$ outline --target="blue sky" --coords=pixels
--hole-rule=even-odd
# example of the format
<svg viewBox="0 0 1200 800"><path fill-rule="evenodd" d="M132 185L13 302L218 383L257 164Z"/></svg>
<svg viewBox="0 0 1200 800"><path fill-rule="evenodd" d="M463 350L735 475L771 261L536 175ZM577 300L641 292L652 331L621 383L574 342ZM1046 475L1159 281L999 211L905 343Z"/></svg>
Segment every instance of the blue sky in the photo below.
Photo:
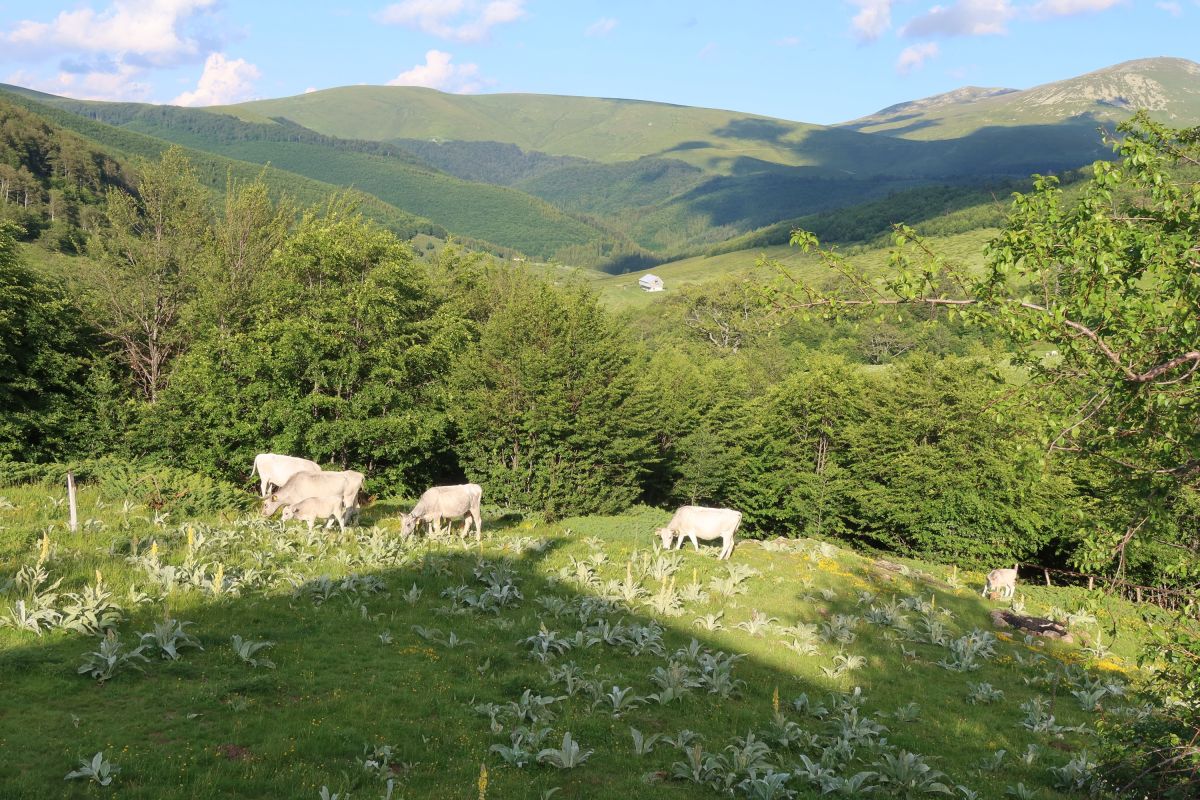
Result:
<svg viewBox="0 0 1200 800"><path fill-rule="evenodd" d="M0 2L0 80L74 97L203 105L288 95L349 84L414 84L456 92L523 92L631 98L737 110L808 122L833 123L864 115L891 104L969 85L1025 88L1132 59L1164 55L1200 61L1200 0L927 0L727 1L615 0L412 0L361 2L284 2L280 0L99 0Z"/></svg>

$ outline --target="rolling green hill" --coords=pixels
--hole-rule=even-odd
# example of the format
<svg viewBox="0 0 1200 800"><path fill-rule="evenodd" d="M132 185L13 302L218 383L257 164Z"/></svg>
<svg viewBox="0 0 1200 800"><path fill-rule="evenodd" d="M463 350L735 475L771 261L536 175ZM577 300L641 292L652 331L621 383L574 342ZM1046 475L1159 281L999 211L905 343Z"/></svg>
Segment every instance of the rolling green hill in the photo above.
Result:
<svg viewBox="0 0 1200 800"><path fill-rule="evenodd" d="M41 103L25 90L14 92L0 84L0 99L32 112L52 126L74 132L103 151L122 161L138 158L155 159L170 146L172 142L108 125ZM314 180L273 167L266 167L187 148L187 156L194 166L201 181L215 192L224 192L228 177L243 181L252 181L261 175L276 197L285 195L304 205L319 205L340 190L339 186ZM421 232L446 237L446 230L426 219L407 213L372 196L359 192L356 196L365 215L406 238Z"/></svg>
<svg viewBox="0 0 1200 800"><path fill-rule="evenodd" d="M779 243L801 219L842 236L838 212L872 203L879 233L889 221L927 220L941 213L944 193L970 193L974 187L1004 187L1033 173L1064 172L1112 155L1097 129L1143 106L1173 125L1200 123L1200 65L1181 59L1146 59L1023 91L969 87L922 100L902 103L842 126L825 127L737 112L632 100L516 94L452 95L424 88L355 86L207 109L76 101L25 91L42 104L216 155L276 167L329 185L352 186L388 206L431 220L430 227L550 259L617 272L657 260ZM852 211L849 228L862 226ZM117 147L112 130L102 133Z"/></svg>
<svg viewBox="0 0 1200 800"><path fill-rule="evenodd" d="M266 164L336 186L352 187L461 236L488 241L541 258L552 257L559 249L611 238L609 233L569 215L531 195L486 183L472 183L438 171L397 146L323 136L289 122L249 123L226 115L185 108L131 103L101 103L55 98L52 105L64 111L188 147L251 163Z"/></svg>

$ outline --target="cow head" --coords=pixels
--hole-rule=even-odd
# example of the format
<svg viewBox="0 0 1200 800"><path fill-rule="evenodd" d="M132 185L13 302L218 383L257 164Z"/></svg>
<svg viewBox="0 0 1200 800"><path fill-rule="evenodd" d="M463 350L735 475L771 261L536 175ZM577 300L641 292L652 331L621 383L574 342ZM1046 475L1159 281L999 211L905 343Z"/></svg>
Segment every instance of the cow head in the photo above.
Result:
<svg viewBox="0 0 1200 800"><path fill-rule="evenodd" d="M297 513L295 508L296 507L289 505L283 507L281 515L281 520L284 521L295 519Z"/></svg>
<svg viewBox="0 0 1200 800"><path fill-rule="evenodd" d="M661 539L663 549L669 549L673 543L674 537L674 532L669 528L660 528L653 533Z"/></svg>
<svg viewBox="0 0 1200 800"><path fill-rule="evenodd" d="M408 514L401 514L401 530L402 538L406 538L410 536L416 528L418 520L414 515Z"/></svg>
<svg viewBox="0 0 1200 800"><path fill-rule="evenodd" d="M264 500L261 512L264 517L271 517L279 507L283 504L276 493L273 493Z"/></svg>

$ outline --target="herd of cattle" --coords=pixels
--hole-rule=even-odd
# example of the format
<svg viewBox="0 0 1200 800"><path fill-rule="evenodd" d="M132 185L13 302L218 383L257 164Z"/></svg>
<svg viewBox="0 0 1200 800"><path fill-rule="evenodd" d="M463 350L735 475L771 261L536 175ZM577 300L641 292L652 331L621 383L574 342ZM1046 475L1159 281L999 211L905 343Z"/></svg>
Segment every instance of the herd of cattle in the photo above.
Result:
<svg viewBox="0 0 1200 800"><path fill-rule="evenodd" d="M351 470L325 471L311 460L285 455L266 453L257 455L250 475L257 473L260 479L260 495L263 499L262 514L269 517L282 508L282 520L296 519L306 521L310 530L321 520L329 527L336 523L342 531L359 513L358 500L366 477L363 473ZM452 532L454 520L463 520L461 536L466 537L473 525L477 541L482 539L481 512L482 488L476 484L432 487L424 492L409 513L401 515L402 536L409 537L421 524L438 534L444 521ZM741 523L741 512L729 509L684 506L678 509L666 526L656 531L664 547L677 549L688 539L698 551L698 540L721 540L722 546L718 558L727 559L732 554L735 533Z"/></svg>
<svg viewBox="0 0 1200 800"><path fill-rule="evenodd" d="M269 517L282 507L282 520L297 519L307 521L310 531L316 522L324 520L329 528L335 521L341 530L358 515L358 500L366 476L356 471L324 471L314 461L280 454L258 454L251 475L257 472L261 482L262 514ZM422 525L439 535L444 521L452 532L454 520L462 520L461 536L466 537L473 525L477 541L482 539L480 507L483 489L477 484L432 487L424 492L409 513L401 515L402 535L406 538ZM721 541L720 559L728 559L733 551L735 534L741 523L741 511L688 505L678 508L666 526L655 531L665 549L678 549L689 539L698 552L698 540ZM983 594L999 591L1002 597L1011 597L1015 589L1018 568L992 570L987 576Z"/></svg>

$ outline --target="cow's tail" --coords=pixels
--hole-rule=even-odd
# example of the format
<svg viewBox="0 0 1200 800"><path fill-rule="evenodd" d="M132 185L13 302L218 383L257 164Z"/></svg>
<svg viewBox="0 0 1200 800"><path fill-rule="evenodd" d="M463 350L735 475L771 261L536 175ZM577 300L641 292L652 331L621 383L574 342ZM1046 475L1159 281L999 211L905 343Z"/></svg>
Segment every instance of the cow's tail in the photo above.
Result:
<svg viewBox="0 0 1200 800"><path fill-rule="evenodd" d="M252 478L254 477L257 470L257 457L253 460L252 470L249 477Z"/></svg>

